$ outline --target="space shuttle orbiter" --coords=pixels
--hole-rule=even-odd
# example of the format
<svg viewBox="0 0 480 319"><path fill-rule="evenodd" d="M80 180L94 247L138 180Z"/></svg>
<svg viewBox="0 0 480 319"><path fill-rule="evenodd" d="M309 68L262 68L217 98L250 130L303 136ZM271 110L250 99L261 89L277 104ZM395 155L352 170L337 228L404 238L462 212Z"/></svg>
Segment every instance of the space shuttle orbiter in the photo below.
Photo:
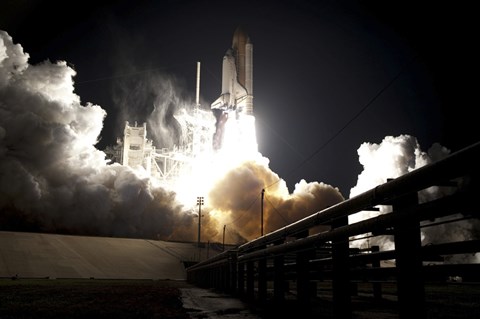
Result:
<svg viewBox="0 0 480 319"><path fill-rule="evenodd" d="M253 46L245 31L239 26L234 33L232 47L228 50L223 58L222 73L222 91L220 97L211 104L211 109L222 110L226 112L234 111L238 114L253 115L253 57Z"/></svg>

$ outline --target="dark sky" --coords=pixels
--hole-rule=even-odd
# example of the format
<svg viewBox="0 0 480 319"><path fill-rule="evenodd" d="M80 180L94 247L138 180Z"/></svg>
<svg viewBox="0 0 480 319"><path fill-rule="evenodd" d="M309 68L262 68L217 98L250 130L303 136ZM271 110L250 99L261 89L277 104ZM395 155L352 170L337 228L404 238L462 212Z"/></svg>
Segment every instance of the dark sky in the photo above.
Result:
<svg viewBox="0 0 480 319"><path fill-rule="evenodd" d="M195 100L196 61L201 61L201 103L205 108L219 96L221 88L221 66L223 55L230 45L235 28L240 25L246 29L253 44L254 109L260 153L269 158L272 170L287 181L290 189L301 179L323 182L336 187L347 197L361 170L356 151L362 142L380 143L385 136L407 134L415 136L425 152L435 141L454 151L480 140L476 114L477 101L473 84L477 76L474 45L478 43L473 16L474 10L470 5L436 1L207 1L99 1L95 4L86 5L79 1L43 1L7 0L0 3L0 29L8 32L30 55L30 64L38 63L46 59L67 61L77 72L75 91L83 101L101 105L108 112L99 148L114 144L121 134L124 119L119 112L119 96L137 99L138 122L151 110L152 97L137 97L138 85L159 74L175 78L185 98ZM128 91L119 91L127 84Z"/></svg>

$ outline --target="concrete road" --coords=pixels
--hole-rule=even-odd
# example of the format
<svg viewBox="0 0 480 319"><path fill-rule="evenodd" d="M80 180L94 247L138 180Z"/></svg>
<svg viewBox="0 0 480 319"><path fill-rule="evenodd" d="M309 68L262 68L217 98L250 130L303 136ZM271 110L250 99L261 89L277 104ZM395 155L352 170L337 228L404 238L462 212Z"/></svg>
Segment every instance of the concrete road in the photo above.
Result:
<svg viewBox="0 0 480 319"><path fill-rule="evenodd" d="M85 278L108 279L159 279L186 280L184 261L197 261L199 253L204 259L208 252L209 256L219 253L211 249L207 252L205 248L200 252L195 243L180 243L151 240L60 235L33 233L11 232L0 232L0 277L10 277L17 276L27 278Z"/></svg>

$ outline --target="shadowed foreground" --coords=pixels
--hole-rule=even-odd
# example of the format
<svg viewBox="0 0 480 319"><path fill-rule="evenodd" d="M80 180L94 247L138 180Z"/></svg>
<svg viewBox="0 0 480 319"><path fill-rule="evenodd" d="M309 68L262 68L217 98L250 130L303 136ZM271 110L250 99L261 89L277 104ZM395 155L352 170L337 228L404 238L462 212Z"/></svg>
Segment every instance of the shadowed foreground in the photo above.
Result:
<svg viewBox="0 0 480 319"><path fill-rule="evenodd" d="M37 279L2 279L0 283L0 319L16 318L114 318L118 319L125 318L145 318L186 319L190 318L181 301L181 292L179 288L189 286L184 281L154 280L75 280L65 279L59 280Z"/></svg>
<svg viewBox="0 0 480 319"><path fill-rule="evenodd" d="M438 283L426 283L426 315L422 318L433 319L447 319L480 318L480 283ZM253 305L254 312L264 319L275 319L280 317L295 318L300 312L303 318L333 318L333 305L330 290L322 288L320 284L316 298L311 299L308 303L297 302L295 295L288 295L285 300L280 304L270 301L263 305ZM388 283L383 284L383 298L375 299L369 283L359 283L357 293L351 297L352 305L352 319L390 319L399 318L399 312L395 285Z"/></svg>
<svg viewBox="0 0 480 319"><path fill-rule="evenodd" d="M244 306L239 300L211 290L200 289L184 281L164 280L109 280L87 279L6 279L0 279L0 319L35 318L117 318L122 319L139 318L186 319L241 318L248 319L288 317L294 317L301 313L303 318L332 318L330 297L322 296L308 306L298 304L292 300L287 299L282 305L275 304ZM480 314L480 285L472 284L467 286L451 285L431 285L427 290L427 318L477 318ZM375 319L398 318L396 303L388 297L376 302L360 290L358 296L353 298L353 319ZM185 303L185 295L191 298Z"/></svg>

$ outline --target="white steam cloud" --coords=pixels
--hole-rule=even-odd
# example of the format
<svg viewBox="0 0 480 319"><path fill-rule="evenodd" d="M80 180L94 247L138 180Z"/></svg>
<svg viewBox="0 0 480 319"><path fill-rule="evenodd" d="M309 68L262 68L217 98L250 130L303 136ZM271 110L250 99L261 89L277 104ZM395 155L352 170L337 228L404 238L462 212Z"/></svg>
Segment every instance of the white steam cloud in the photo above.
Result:
<svg viewBox="0 0 480 319"><path fill-rule="evenodd" d="M62 233L181 240L195 240L197 223L191 209L179 201L176 192L156 186L149 178L130 168L119 164L108 165L105 153L95 148L107 114L100 106L89 103L83 105L75 92L73 79L76 72L63 61L55 62L46 61L36 65L28 64L29 56L19 44L15 44L6 31L0 32L0 229L40 231ZM223 176L212 182L207 194L202 239L213 241L221 241L223 226L227 227L227 242L234 243L259 237L260 200L258 201L261 189L267 186L265 208L265 231L270 231L344 200L337 188L322 183L299 181L293 194L289 194L285 182L269 169L267 159L259 155L254 158L237 163L224 172ZM156 100L151 118L152 131L158 139L168 139L154 123L158 123L174 109L180 109L181 99L167 93L167 99ZM158 96L165 92L165 85Z"/></svg>
<svg viewBox="0 0 480 319"><path fill-rule="evenodd" d="M170 238L179 229L188 228L193 221L184 217L180 206L175 201L175 194L159 189L152 188L149 180L140 178L128 167L106 164L105 154L94 147L100 134L106 113L100 106L91 104L81 105L79 96L74 93L73 78L76 72L63 61L54 63L47 61L37 65L28 65L28 56L19 44L14 44L7 32L0 31L0 151L0 224L4 228L115 236L138 236Z"/></svg>
<svg viewBox="0 0 480 319"><path fill-rule="evenodd" d="M178 80L173 77L153 72L147 72L140 76L131 78L127 77L123 78L117 80L112 95L115 106L118 110L117 123L117 131L122 134L125 126L125 121L129 121L132 126L135 120L140 124L144 122L147 123L149 138L154 141L154 145L161 145L166 148L171 148L182 143L180 139L182 135L178 124L174 117L176 113L183 109L188 109L193 103L187 99Z"/></svg>
<svg viewBox="0 0 480 319"><path fill-rule="evenodd" d="M421 167L439 160L450 154L450 150L436 143L431 146L427 152L423 151L415 137L408 135L388 136L383 139L380 144L364 143L358 148L359 160L364 169L358 177L357 185L350 190L350 198L384 183L389 179L398 177ZM457 222L422 228L422 245L475 239L480 238L480 223L476 220L463 220ZM378 245L383 250L394 249L393 237L383 236L381 237L373 237L367 240L356 240L352 242L354 247L364 247L368 245ZM419 202L426 202L438 197L445 193L454 191L450 188L434 186L419 192ZM392 211L390 206L380 206L380 212L363 211L349 217L349 224ZM469 261L480 261L479 256L459 256L449 257L453 261L463 258Z"/></svg>

